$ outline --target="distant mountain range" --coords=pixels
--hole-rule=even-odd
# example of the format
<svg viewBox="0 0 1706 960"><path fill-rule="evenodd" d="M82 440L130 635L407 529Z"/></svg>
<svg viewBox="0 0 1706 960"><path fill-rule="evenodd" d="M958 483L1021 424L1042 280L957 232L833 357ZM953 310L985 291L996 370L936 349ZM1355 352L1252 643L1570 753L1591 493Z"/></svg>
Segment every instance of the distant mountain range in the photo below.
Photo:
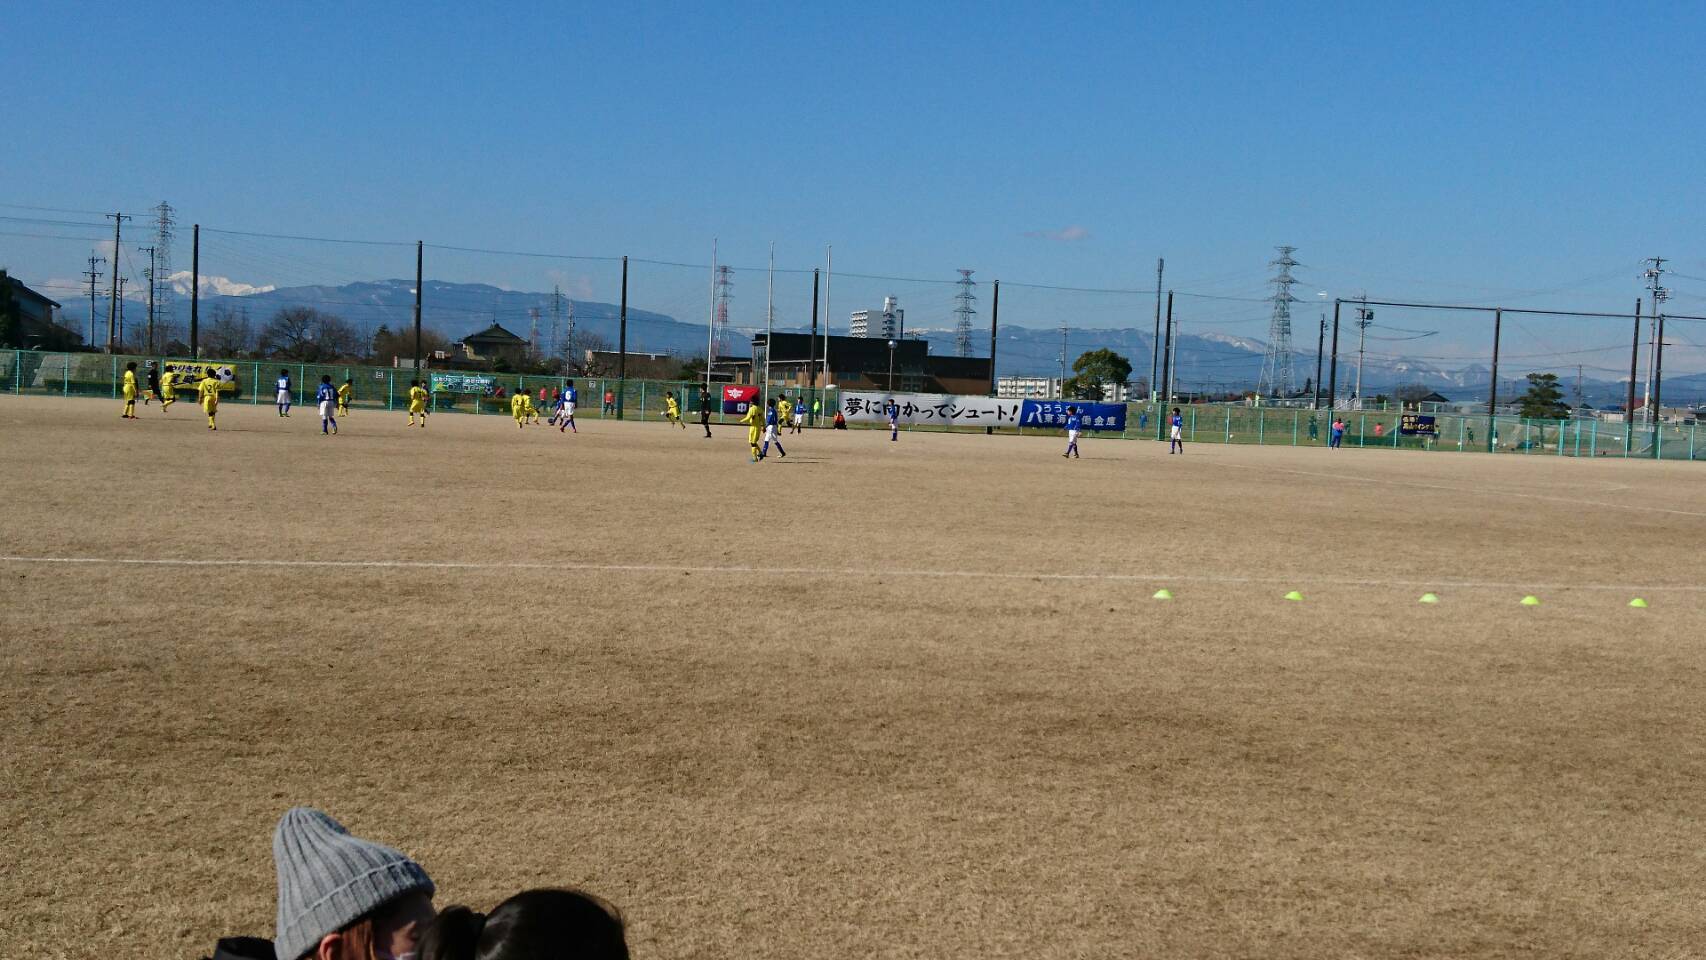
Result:
<svg viewBox="0 0 1706 960"><path fill-rule="evenodd" d="M239 295L203 295L203 317L216 306L247 310L257 327L279 308L303 305L339 315L367 336L383 324L399 330L412 324L413 281L382 280L342 285L277 288ZM423 296L423 324L455 342L496 322L525 339L531 337L532 311L539 311L539 339L548 339L555 300L553 294L506 290L488 285L426 280ZM1176 371L1180 388L1225 391L1252 389L1260 377L1265 343L1249 337L1183 333ZM1370 396L1415 382L1460 402L1487 398L1489 368L1482 363L1453 368L1417 360L1366 359L1363 372L1363 393ZM1060 330L1001 325L996 365L999 375L1059 376L1062 347ZM628 350L693 357L705 353L707 326L629 306ZM1149 378L1153 329L1071 329L1068 334L1066 365L1084 351L1107 347L1131 359L1134 379ZM576 331L593 335L614 346L618 339L619 307L613 303L562 298L564 328L571 311ZM1667 378L1663 387L1667 406L1699 403L1706 395L1706 373ZM1595 407L1621 406L1626 400L1627 381L1582 380L1582 399ZM908 335L929 341L932 354L954 353L952 329L907 330ZM1501 368L1500 396L1518 395L1528 369ZM1341 351L1338 373L1339 393L1348 394L1355 379L1355 355ZM1315 355L1295 354L1295 381L1300 389L1315 373ZM1558 368L1567 399L1574 401L1574 379ZM749 355L745 341L729 343L729 354ZM987 355L988 340L974 339L974 355ZM803 328L778 326L780 332L803 332Z"/></svg>

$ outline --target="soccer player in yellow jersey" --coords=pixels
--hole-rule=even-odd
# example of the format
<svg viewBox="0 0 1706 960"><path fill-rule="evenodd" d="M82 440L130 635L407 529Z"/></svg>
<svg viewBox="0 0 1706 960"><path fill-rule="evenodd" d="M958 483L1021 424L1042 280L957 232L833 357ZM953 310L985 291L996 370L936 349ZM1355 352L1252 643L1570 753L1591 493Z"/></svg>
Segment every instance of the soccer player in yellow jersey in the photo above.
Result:
<svg viewBox="0 0 1706 960"><path fill-rule="evenodd" d="M168 368L161 374L161 385L162 413L176 401L176 390L177 372Z"/></svg>
<svg viewBox="0 0 1706 960"><path fill-rule="evenodd" d="M524 423L528 421L535 423L540 422L538 411L531 394L526 392L518 393L522 400L522 407Z"/></svg>
<svg viewBox="0 0 1706 960"><path fill-rule="evenodd" d="M135 413L135 408L138 391L136 375L137 364L133 361L128 363L123 375L122 394L125 402L121 419L138 419Z"/></svg>
<svg viewBox="0 0 1706 960"><path fill-rule="evenodd" d="M426 406L428 398L428 393L421 385L419 380L411 380L408 398L409 425L414 425L416 414L420 415L420 425L423 429L426 425Z"/></svg>
<svg viewBox="0 0 1706 960"><path fill-rule="evenodd" d="M208 426L210 430L216 430L216 415L218 406L220 381L216 374L209 373L200 380L197 387L199 402L208 420Z"/></svg>
<svg viewBox="0 0 1706 960"><path fill-rule="evenodd" d="M667 421L686 429L685 423L681 420L679 405L677 400L672 392L667 392L665 398L665 413Z"/></svg>
<svg viewBox="0 0 1706 960"><path fill-rule="evenodd" d="M510 404L512 417L520 428L525 426L524 404L526 399L525 395L522 391L518 390L511 394Z"/></svg>
<svg viewBox="0 0 1706 960"><path fill-rule="evenodd" d="M755 399L748 404L748 410L740 422L749 425L749 443L751 450L751 462L757 463L759 456L759 444L764 422L764 407Z"/></svg>
<svg viewBox="0 0 1706 960"><path fill-rule="evenodd" d="M793 405L787 398L786 393L780 395L777 401L778 423L778 434L787 424L791 416Z"/></svg>
<svg viewBox="0 0 1706 960"><path fill-rule="evenodd" d="M343 416L348 415L349 404L353 396L353 378L346 378L345 382L336 389L336 402L338 415Z"/></svg>

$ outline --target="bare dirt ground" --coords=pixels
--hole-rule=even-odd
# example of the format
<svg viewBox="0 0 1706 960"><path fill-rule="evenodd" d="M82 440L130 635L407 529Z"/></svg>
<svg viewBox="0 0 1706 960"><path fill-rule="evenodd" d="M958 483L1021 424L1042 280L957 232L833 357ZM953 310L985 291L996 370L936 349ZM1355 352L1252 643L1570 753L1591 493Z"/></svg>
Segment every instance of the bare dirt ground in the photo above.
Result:
<svg viewBox="0 0 1706 960"><path fill-rule="evenodd" d="M1177 458L1152 442L1086 441L1083 461L1061 460L1061 439L817 432L790 439L788 459L749 464L742 430L589 422L572 438L498 417L439 416L422 432L393 414L357 410L337 438L320 438L312 411L228 405L215 435L189 403L121 423L117 403L0 396L0 956L192 957L223 933L270 933L274 898L269 830L287 805L309 802L422 860L448 902L484 907L528 885L581 884L621 905L641 957L1700 957L1706 931L1706 590L1697 571L1706 518L1706 470L1687 464L1195 445Z"/></svg>

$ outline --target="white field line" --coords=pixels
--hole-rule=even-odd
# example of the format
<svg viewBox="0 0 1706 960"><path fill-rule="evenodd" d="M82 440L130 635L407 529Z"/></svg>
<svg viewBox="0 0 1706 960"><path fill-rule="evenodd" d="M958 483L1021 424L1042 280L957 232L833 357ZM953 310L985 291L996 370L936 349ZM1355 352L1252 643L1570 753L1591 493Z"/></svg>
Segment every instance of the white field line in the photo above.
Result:
<svg viewBox="0 0 1706 960"><path fill-rule="evenodd" d="M1396 485L1504 498L1521 498L1617 510L1657 513L1706 519L1706 512L1693 511L1631 503L1619 503L1510 491L1479 485L1458 485L1418 481L1363 477L1355 475L1216 461L1216 465L1274 473L1284 473L1362 483Z"/></svg>
<svg viewBox="0 0 1706 960"><path fill-rule="evenodd" d="M0 555L0 563L33 564L238 568L389 569L405 570L582 572L628 574L700 574L786 576L870 576L871 568L724 566L668 564L564 562L482 562L466 561L215 559L67 557ZM1365 587L1414 587L1438 589L1583 590L1649 592L1706 592L1706 584L1658 584L1580 583L1394 578L1356 578L1323 576L1301 573L1285 577L1189 573L1071 573L898 568L882 571L883 575L906 578L1067 582L1156 583L1191 583L1245 585L1323 585Z"/></svg>

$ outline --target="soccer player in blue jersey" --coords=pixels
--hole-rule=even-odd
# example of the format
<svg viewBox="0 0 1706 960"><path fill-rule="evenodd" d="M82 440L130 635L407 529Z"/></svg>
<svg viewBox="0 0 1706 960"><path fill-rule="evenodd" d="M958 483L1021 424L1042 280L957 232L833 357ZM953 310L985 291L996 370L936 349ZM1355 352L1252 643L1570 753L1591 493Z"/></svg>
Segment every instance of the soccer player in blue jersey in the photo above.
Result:
<svg viewBox="0 0 1706 960"><path fill-rule="evenodd" d="M900 411L897 403L891 398L885 401L883 410L887 418L888 427L891 432L891 442L896 441L898 437L898 422Z"/></svg>
<svg viewBox="0 0 1706 960"><path fill-rule="evenodd" d="M293 400L293 392L290 377L287 370L281 369L277 382L276 400L279 417L288 417Z"/></svg>
<svg viewBox="0 0 1706 960"><path fill-rule="evenodd" d="M1183 422L1180 408L1174 406L1169 421L1169 437L1170 441L1169 454L1177 453L1183 455L1183 443L1182 434Z"/></svg>
<svg viewBox="0 0 1706 960"><path fill-rule="evenodd" d="M759 456L761 460L767 456L768 448L773 442L776 446L780 456L786 458L786 453L779 440L777 402L775 398L770 398L767 403L764 421L765 425L761 450Z"/></svg>
<svg viewBox="0 0 1706 960"><path fill-rule="evenodd" d="M578 393L573 380L568 380L559 399L557 416L560 434L565 428L577 433L579 428L575 426L574 419Z"/></svg>
<svg viewBox="0 0 1706 960"><path fill-rule="evenodd" d="M332 384L330 375L323 375L316 391L316 398L322 423L322 434L327 435L329 426L329 433L335 435L337 431L337 422L335 416L335 406L338 400L337 390Z"/></svg>
<svg viewBox="0 0 1706 960"><path fill-rule="evenodd" d="M1075 406L1069 406L1067 410L1066 429L1069 442L1063 457L1079 458L1078 444L1082 423L1082 418Z"/></svg>

